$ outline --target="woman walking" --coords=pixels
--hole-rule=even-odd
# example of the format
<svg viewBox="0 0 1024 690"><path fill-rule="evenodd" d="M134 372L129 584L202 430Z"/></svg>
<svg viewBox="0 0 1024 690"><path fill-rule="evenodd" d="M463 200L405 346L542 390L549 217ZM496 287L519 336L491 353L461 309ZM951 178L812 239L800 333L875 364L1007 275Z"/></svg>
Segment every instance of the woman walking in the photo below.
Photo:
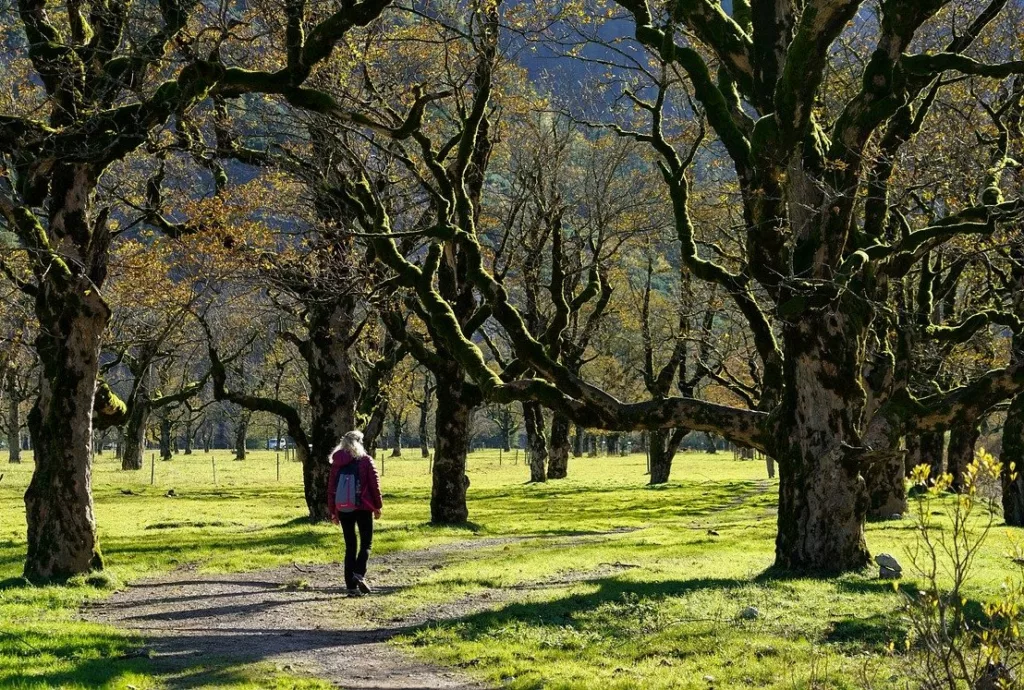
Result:
<svg viewBox="0 0 1024 690"><path fill-rule="evenodd" d="M366 453L362 443L363 435L359 430L346 433L338 447L333 451L330 458L331 466L328 491L328 508L333 522L342 526L345 542L345 581L350 596L369 594L372 590L365 579L368 558L372 545L374 519L380 519L382 502L377 471L370 456Z"/></svg>

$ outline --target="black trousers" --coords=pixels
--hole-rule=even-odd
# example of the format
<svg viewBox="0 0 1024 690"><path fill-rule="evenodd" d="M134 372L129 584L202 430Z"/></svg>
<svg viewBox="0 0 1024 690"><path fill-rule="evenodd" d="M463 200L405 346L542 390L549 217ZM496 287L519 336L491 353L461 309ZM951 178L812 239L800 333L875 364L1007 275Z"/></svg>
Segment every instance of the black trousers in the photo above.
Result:
<svg viewBox="0 0 1024 690"><path fill-rule="evenodd" d="M350 589L356 587L355 574L365 575L373 537L373 515L371 511L363 510L358 510L346 513L339 512L338 516L343 531L345 543L345 558L344 562L346 586ZM358 528L358 546L356 529Z"/></svg>

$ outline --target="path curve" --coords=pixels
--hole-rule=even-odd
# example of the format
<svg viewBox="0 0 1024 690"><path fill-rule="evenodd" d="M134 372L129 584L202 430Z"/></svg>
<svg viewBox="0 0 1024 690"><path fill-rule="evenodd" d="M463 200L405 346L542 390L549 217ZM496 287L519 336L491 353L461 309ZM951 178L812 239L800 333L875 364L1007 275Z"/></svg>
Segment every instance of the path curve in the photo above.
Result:
<svg viewBox="0 0 1024 690"><path fill-rule="evenodd" d="M348 690L483 690L488 687L456 671L416 660L387 641L432 620L447 620L500 605L521 590L558 586L603 577L637 566L621 562L601 564L596 570L574 572L537 584L486 590L382 624L363 616L375 599L409 586L450 559L472 551L532 540L550 540L567 546L643 528L622 528L607 532L480 538L457 541L417 550L393 553L373 558L374 598L347 600L340 564L289 566L247 573L207 574L186 566L168 574L131 584L109 598L83 607L82 618L137 632L146 639L145 650L157 671L165 676L169 688L192 688L222 685L230 681L232 664L270 662L287 671L322 678ZM760 482L711 514L723 512L766 490L769 482Z"/></svg>
<svg viewBox="0 0 1024 690"><path fill-rule="evenodd" d="M486 686L455 671L421 662L386 642L395 636L431 620L443 620L500 603L485 596L458 605L430 608L390 624L368 623L356 616L346 623L345 612L362 610L369 603L411 584L452 557L471 551L545 537L533 535L518 537L476 538L373 558L375 593L371 599L347 600L341 565L295 565L247 573L205 574L188 567L131 584L109 598L83 607L82 618L137 632L145 638L145 651L171 688L196 688L226 682L224 665L265 661L291 672L322 678L348 690L483 690ZM568 543L603 537L610 533L585 533L557 539Z"/></svg>

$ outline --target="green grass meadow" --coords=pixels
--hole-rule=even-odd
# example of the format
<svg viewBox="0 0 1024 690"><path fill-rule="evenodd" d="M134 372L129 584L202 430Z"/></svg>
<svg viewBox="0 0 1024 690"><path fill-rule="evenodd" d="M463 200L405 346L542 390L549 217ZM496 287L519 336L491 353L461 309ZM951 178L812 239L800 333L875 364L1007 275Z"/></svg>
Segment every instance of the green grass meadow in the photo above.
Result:
<svg viewBox="0 0 1024 690"><path fill-rule="evenodd" d="M424 659L455 667L488 683L516 688L906 688L902 659L887 652L905 633L894 588L870 571L829 579L784 579L771 576L777 482L767 480L763 462L734 460L730 453L678 455L670 485L647 488L643 455L572 459L569 479L528 485L528 468L513 455L481 450L469 458L471 524L465 529L439 529L428 525L429 476L426 463L415 449L404 459L384 458L385 511L375 539L375 555L477 537L519 537L454 558L419 583L380 600L374 616L385 622L425 607L488 596L490 609L420 626L395 642ZM139 650L143 642L124 632L80 621L76 612L85 601L106 596L112 586L188 564L213 572L252 570L293 563L330 563L340 559L340 536L334 527L306 523L299 465L281 459L279 480L275 452L259 452L238 463L225 450L156 462L137 472L122 472L111 454L97 457L94 478L96 513L108 574L62 587L29 587L19 579L25 546L23 496L32 465L3 465L0 486L0 688L184 688L179 678L156 676ZM188 687L265 688L313 688L330 686L258 664L217 669L208 685L192 680ZM979 560L978 598L990 595L1010 572L1010 533L996 528ZM903 557L915 536L909 519L869 525L869 548ZM736 617L745 606L757 606L761 616L749 622Z"/></svg>

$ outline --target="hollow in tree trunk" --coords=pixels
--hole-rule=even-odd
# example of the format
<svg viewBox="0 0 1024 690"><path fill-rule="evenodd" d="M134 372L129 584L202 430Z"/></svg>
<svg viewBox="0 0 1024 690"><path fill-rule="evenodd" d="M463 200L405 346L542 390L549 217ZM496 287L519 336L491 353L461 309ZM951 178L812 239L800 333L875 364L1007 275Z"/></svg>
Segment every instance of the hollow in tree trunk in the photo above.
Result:
<svg viewBox="0 0 1024 690"><path fill-rule="evenodd" d="M861 471L862 461L858 428L866 401L863 388L850 385L860 374L864 343L863 314L851 315L842 310L808 310L786 325L783 332L787 356L784 367L786 390L791 392L782 402L776 428L775 454L781 466L775 566L790 570L843 572L862 568L870 560L863 531L869 502Z"/></svg>
<svg viewBox="0 0 1024 690"><path fill-rule="evenodd" d="M665 484L669 479L672 462L686 431L682 429L674 430L656 430L649 432L650 485Z"/></svg>
<svg viewBox="0 0 1024 690"><path fill-rule="evenodd" d="M951 429L947 454L947 471L952 477L952 489L958 492L963 489L964 473L967 467L974 460L975 447L980 434L979 426L973 422L962 422Z"/></svg>
<svg viewBox="0 0 1024 690"><path fill-rule="evenodd" d="M549 479L559 479L566 478L570 447L570 420L562 414L556 413L552 417L551 428L549 438L550 445L547 475Z"/></svg>
<svg viewBox="0 0 1024 690"><path fill-rule="evenodd" d="M1002 503L1004 519L1008 526L1024 527L1024 392L1014 397L1007 412L1003 428L1001 457L1002 471Z"/></svg>
<svg viewBox="0 0 1024 690"><path fill-rule="evenodd" d="M530 466L530 481L536 483L546 482L547 477L546 469L547 459L547 446L545 436L545 425L542 407L537 403L531 402L522 404L526 437L526 448Z"/></svg>
<svg viewBox="0 0 1024 690"><path fill-rule="evenodd" d="M470 425L473 408L472 399L464 387L461 370L456 366L452 367L452 377L438 377L437 404L435 416L435 447L432 471L431 520L432 524L460 524L466 522L468 518L466 495L469 483L466 473L466 461L470 440Z"/></svg>

